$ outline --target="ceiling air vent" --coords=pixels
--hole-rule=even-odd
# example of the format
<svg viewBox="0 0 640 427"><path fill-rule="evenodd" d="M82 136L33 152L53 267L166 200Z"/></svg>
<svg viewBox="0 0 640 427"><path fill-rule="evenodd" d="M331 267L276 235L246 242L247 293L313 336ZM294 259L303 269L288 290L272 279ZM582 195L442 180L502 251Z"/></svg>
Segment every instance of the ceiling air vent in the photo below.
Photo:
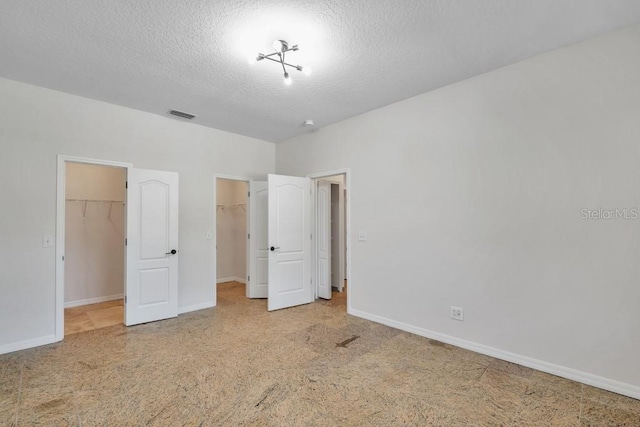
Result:
<svg viewBox="0 0 640 427"><path fill-rule="evenodd" d="M169 114L183 118L190 120L191 120L196 117L195 115L185 112L177 110L173 110L173 109L169 111Z"/></svg>

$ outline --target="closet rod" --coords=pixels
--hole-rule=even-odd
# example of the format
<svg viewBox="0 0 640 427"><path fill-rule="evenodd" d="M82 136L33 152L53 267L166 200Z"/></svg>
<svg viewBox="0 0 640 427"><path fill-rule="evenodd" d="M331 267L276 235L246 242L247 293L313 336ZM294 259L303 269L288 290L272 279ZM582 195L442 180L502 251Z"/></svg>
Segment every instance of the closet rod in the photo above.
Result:
<svg viewBox="0 0 640 427"><path fill-rule="evenodd" d="M239 207L244 211L246 212L246 204L231 204L227 205L219 204L217 205L216 206L216 210L220 209L231 208Z"/></svg>
<svg viewBox="0 0 640 427"><path fill-rule="evenodd" d="M120 200L105 200L85 199L65 199L66 201L75 202L79 202L106 203L123 203L124 205L124 201Z"/></svg>
<svg viewBox="0 0 640 427"><path fill-rule="evenodd" d="M112 200L105 200L85 199L65 199L66 201L73 202L83 202L83 219L86 219L87 203L94 203L109 204L108 218L110 218L112 209L114 203L120 203L124 206L125 205L124 201Z"/></svg>

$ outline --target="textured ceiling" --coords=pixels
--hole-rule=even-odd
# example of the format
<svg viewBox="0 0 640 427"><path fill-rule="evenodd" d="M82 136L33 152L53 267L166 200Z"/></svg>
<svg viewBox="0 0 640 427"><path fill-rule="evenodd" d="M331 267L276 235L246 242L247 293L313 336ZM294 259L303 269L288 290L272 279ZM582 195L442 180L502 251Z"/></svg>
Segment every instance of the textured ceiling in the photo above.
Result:
<svg viewBox="0 0 640 427"><path fill-rule="evenodd" d="M0 76L162 115L173 108L197 114L194 123L276 142L311 130L302 123L313 118L316 128L566 45L640 21L640 0L279 0L0 0ZM310 65L314 72L309 77L293 70L293 84L285 87L279 65L265 60L250 66L246 59L260 51L267 54L274 39L285 39L301 48L287 58L293 64Z"/></svg>

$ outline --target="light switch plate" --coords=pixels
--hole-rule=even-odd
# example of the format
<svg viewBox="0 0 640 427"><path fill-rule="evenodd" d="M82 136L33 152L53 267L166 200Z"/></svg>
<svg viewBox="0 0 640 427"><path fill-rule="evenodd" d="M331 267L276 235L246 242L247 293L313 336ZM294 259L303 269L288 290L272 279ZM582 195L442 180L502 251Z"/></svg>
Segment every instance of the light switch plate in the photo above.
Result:
<svg viewBox="0 0 640 427"><path fill-rule="evenodd" d="M44 235L42 241L43 248L44 247L50 247L53 245L53 241L52 236L48 235Z"/></svg>
<svg viewBox="0 0 640 427"><path fill-rule="evenodd" d="M360 231L358 236L358 240L363 242L366 241L367 241L367 232L363 231Z"/></svg>

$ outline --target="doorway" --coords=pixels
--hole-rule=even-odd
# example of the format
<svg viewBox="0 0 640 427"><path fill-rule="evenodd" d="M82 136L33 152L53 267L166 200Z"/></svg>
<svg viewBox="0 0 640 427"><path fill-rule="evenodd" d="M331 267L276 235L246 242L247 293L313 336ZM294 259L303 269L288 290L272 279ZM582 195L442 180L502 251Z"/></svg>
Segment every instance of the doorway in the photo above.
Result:
<svg viewBox="0 0 640 427"><path fill-rule="evenodd" d="M126 182L129 164L105 161L58 156L58 214L56 238L59 257L56 281L56 339L61 340L66 335L124 323L125 266Z"/></svg>
<svg viewBox="0 0 640 427"><path fill-rule="evenodd" d="M92 330L123 323L124 315L124 297L125 251L124 247L125 231L125 192L126 172L124 168L82 163L66 163L65 168L66 183L65 188L65 293L64 297L65 335Z"/></svg>
<svg viewBox="0 0 640 427"><path fill-rule="evenodd" d="M75 233L88 240L86 233L89 227L86 221L89 215L97 221L114 221L115 231L121 225L120 233L108 233L122 251L116 250L112 261L122 262L122 294L113 294L113 288L106 293L110 295L91 295L84 299L67 295L69 305L83 304L102 299L110 299L124 294L124 310L119 322L128 326L176 317L178 313L178 267L179 263L178 234L179 178L177 172L137 169L126 163L58 155L56 210L55 340L62 341L65 334L65 281L68 261L66 234L67 221L83 219L82 223L75 224L69 235ZM124 195L95 199L96 194L73 197L72 193L67 193L67 167L71 164L90 166L96 165L118 170L125 177L124 186L119 182ZM107 270L92 262L86 269L69 273L76 274L87 287L85 277L101 276L116 277L118 267L114 276L107 275ZM69 254L81 260L78 252L91 242L71 243L76 250ZM78 205L68 208L81 218L66 215L68 203ZM98 318L107 313L94 314L97 323L105 326ZM121 222L115 216L120 208L123 212ZM50 244L50 237L46 236L43 245ZM72 184L83 186L84 182ZM98 233L108 234L103 230Z"/></svg>
<svg viewBox="0 0 640 427"><path fill-rule="evenodd" d="M335 304L346 305L346 291L347 280L346 276L347 256L347 207L346 173L324 176L314 178L315 190L315 218L317 238L315 244L315 281L317 285L317 296L323 299L332 300L336 298Z"/></svg>
<svg viewBox="0 0 640 427"><path fill-rule="evenodd" d="M348 286L350 274L350 259L349 242L350 230L349 189L350 177L348 168L335 171L299 177L269 174L266 181L254 181L243 177L215 176L215 204L214 223L218 226L218 217L226 205L218 196L218 180L222 179L249 182L249 195L246 200L246 210L249 220L247 229L246 280L236 280L236 276L228 276L221 271L224 255L217 253L223 250L221 243L216 239L214 274L220 282L233 283L237 289L220 296L226 299L235 299L242 294L237 287L244 285L246 298L266 298L269 311L313 302L319 296L334 305L343 305L349 313L349 297L352 287ZM329 268L324 275L327 293L321 294L318 281L319 249L316 243L318 239L317 187L321 182L327 190L324 208L326 224L323 230L326 234L325 248L332 248L324 251L325 263ZM218 288L220 284L214 287L214 300L218 301ZM221 237L225 230L217 230Z"/></svg>
<svg viewBox="0 0 640 427"><path fill-rule="evenodd" d="M220 293L222 297L239 294L249 296L247 282L249 265L248 252L249 225L248 204L249 180L244 178L216 176L215 182L216 192L215 221L216 229L215 233L216 263L216 294Z"/></svg>
<svg viewBox="0 0 640 427"><path fill-rule="evenodd" d="M350 278L350 207L349 203L350 173L349 168L327 172L312 174L304 178L300 177L269 174L267 182L268 186L268 275L268 311L310 303L320 298L326 301L333 301L333 296L342 297L342 305L346 306L346 312L350 312L350 297L353 287ZM340 261L334 263L335 294L332 288L331 275L331 184L330 177L337 183L343 185L343 207L338 206L334 207L334 215L340 217L341 211L344 228L344 234L334 227L334 234L344 243L338 242L337 259L345 258L346 266ZM338 192L334 191L334 200L340 197L339 185Z"/></svg>

